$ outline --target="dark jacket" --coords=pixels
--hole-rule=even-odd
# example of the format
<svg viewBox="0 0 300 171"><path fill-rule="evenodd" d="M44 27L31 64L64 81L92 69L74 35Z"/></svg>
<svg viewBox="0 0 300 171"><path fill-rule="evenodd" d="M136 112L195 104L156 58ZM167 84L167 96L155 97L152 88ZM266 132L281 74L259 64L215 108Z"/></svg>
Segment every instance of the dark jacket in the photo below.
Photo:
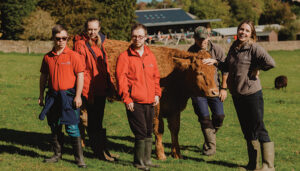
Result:
<svg viewBox="0 0 300 171"><path fill-rule="evenodd" d="M253 94L262 89L260 79L255 77L251 76L252 71L257 69L265 71L275 67L275 62L273 59L262 47L255 43L246 43L243 47L238 48L238 43L239 42L235 41L232 46L231 46L224 64L223 69L226 72L230 72L227 80L227 84L230 91L233 96L238 95L249 95Z"/></svg>
<svg viewBox="0 0 300 171"><path fill-rule="evenodd" d="M63 91L55 91L51 89L49 89L46 95L45 101L45 105L39 117L40 120L44 120L47 114L48 114L52 115L49 113L51 108L57 108L59 109L54 111L59 111L59 120L61 124L71 125L78 124L79 122L79 115L80 109L75 109L73 106L73 102L75 94L75 88L74 88Z"/></svg>

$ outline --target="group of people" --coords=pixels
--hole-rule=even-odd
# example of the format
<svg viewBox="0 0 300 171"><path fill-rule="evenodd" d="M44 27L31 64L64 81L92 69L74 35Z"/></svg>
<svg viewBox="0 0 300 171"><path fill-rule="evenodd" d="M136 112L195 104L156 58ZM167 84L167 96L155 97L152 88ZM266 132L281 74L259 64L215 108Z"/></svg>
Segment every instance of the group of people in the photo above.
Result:
<svg viewBox="0 0 300 171"><path fill-rule="evenodd" d="M51 142L54 153L53 157L47 158L43 162L58 162L62 157L63 138L62 127L64 123L67 134L71 137L75 161L79 167L86 167L82 151L81 132L78 126L80 120L87 128L90 144L95 156L101 160L114 161L119 157L110 153L106 146L106 131L102 124L106 99L110 91L112 82L107 61L107 54L104 48L105 36L99 32L101 28L99 19L93 18L86 21L84 32L74 38L74 50L67 48L68 32L62 25L56 25L52 30L52 36L54 43L53 49L44 56L41 67L39 104L44 107L40 116L41 121L46 117L51 130ZM217 71L215 75L215 81L219 89L219 97L192 97L192 103L199 120L204 137L203 155L212 155L216 153L216 133L223 123L225 116L223 108L223 102L227 97L227 88L230 91L247 146L249 161L244 169L251 170L274 170L274 144L269 137L263 121L264 109L262 89L259 78L259 70L268 70L276 66L271 56L261 47L256 42L256 34L254 24L250 21L244 21L237 27L237 37L226 56L222 48L210 41L210 32L204 27L200 26L196 28L194 34L195 43L187 51L196 53L201 50L205 50L211 54L211 58L203 59L203 64L212 65L223 74L221 82ZM161 95L160 76L155 56L145 42L147 38L147 28L141 24L135 24L131 31L131 45L118 58L116 66L116 73L118 92L124 102L130 128L135 137L133 165L142 170L150 170L150 167L160 167L151 161L154 107L159 104ZM48 89L44 104L44 92L47 85ZM262 154L262 167L260 167L260 150ZM212 114L211 118L208 107Z"/></svg>

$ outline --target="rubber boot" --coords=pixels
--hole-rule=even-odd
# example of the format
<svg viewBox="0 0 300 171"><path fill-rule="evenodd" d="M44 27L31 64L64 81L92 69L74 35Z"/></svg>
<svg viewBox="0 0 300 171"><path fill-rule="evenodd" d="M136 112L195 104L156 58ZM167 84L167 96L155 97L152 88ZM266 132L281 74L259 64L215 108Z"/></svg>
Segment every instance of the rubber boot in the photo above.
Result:
<svg viewBox="0 0 300 171"><path fill-rule="evenodd" d="M274 142L264 142L266 143L262 143L261 148L262 146L262 168L255 170L256 171L275 171L274 164L275 151L274 150Z"/></svg>
<svg viewBox="0 0 300 171"><path fill-rule="evenodd" d="M149 167L145 166L144 162L145 154L145 140L135 140L134 153L134 163L133 163L136 168L142 170L150 170Z"/></svg>
<svg viewBox="0 0 300 171"><path fill-rule="evenodd" d="M82 151L81 141L81 137L71 137L73 150L75 161L78 167L82 168L86 168L87 167L84 161L83 150Z"/></svg>
<svg viewBox="0 0 300 171"><path fill-rule="evenodd" d="M202 129L203 134L205 139L205 141L203 145L203 154L209 156L214 155L216 152L216 137L215 130L211 128L204 128L206 129Z"/></svg>
<svg viewBox="0 0 300 171"><path fill-rule="evenodd" d="M55 132L57 133L52 133L51 142L52 148L54 152L54 155L52 157L44 159L44 162L47 163L55 163L59 161L61 158L62 160L62 156L63 140L64 134L60 132Z"/></svg>
<svg viewBox="0 0 300 171"><path fill-rule="evenodd" d="M260 152L260 144L258 140L253 140L251 141L247 141L247 148L249 161L245 168L248 170L253 170L258 169L260 168L259 164Z"/></svg>
<svg viewBox="0 0 300 171"><path fill-rule="evenodd" d="M144 164L149 167L155 167L157 168L161 166L154 164L153 164L151 159L152 147L152 138L146 138L145 141L145 151Z"/></svg>
<svg viewBox="0 0 300 171"><path fill-rule="evenodd" d="M114 161L119 157L118 155L114 155L109 152L107 148L107 144L106 129L101 129L100 133L99 146L99 157L101 160L110 161Z"/></svg>

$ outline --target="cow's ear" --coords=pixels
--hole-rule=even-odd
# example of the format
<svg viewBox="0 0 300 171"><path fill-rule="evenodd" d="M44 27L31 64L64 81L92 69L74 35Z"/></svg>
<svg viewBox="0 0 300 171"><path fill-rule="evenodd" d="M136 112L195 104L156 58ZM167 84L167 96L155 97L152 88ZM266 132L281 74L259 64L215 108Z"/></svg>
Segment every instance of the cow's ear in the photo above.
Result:
<svg viewBox="0 0 300 171"><path fill-rule="evenodd" d="M173 57L173 60L176 67L177 68L181 70L187 70L191 65L191 59L189 58L184 58L186 59Z"/></svg>

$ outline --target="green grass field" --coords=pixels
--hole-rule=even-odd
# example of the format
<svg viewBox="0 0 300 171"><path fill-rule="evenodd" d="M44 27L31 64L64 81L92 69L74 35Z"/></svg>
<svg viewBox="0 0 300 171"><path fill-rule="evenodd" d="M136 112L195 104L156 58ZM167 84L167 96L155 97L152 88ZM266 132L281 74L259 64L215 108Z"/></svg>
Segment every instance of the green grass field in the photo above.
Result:
<svg viewBox="0 0 300 171"><path fill-rule="evenodd" d="M63 160L54 164L46 164L42 162L44 157L51 156L52 152L48 140L50 131L46 121L38 121L38 115L42 108L38 106L39 84L39 71L42 58L42 55L10 54L0 53L0 170L78 170L77 166L73 163L73 157L70 143L70 139L67 139ZM275 166L278 171L293 171L300 170L300 78L300 50L295 51L274 51L270 52L277 64L277 67L267 72L261 72L260 77L262 81L265 104L265 116L264 120L270 136L275 143ZM230 95L224 104L226 117L223 126L217 134L217 151L216 155L209 157L201 155L203 139L199 124L194 113L190 101L186 109L181 116L181 127L179 138L182 154L184 159L179 160L173 159L170 155L170 149L171 143L169 130L165 128L164 140L165 150L168 157L166 161L158 161L153 159L154 163L160 164L161 168L151 170L209 170L207 171L239 170L238 166L247 164L246 144L242 135ZM131 164L133 156L133 135L130 131L125 112L124 104L117 102L107 104L104 120L104 124L107 129L110 151L120 155L119 161L115 163L103 162L92 157L91 149L89 147L84 149L85 160L88 167L86 170L136 170ZM286 91L273 89L275 76L286 74L289 80Z"/></svg>

